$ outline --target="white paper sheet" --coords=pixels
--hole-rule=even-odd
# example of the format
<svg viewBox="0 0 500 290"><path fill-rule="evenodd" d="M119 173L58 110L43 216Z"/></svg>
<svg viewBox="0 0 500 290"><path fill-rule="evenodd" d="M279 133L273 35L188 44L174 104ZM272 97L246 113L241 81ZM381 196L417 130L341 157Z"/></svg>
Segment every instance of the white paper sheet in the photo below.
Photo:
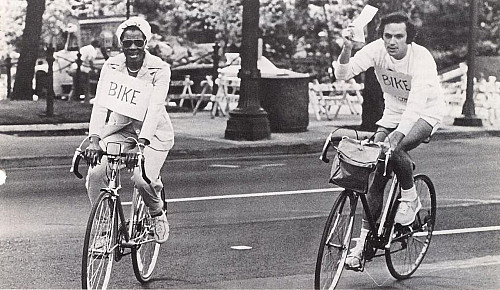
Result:
<svg viewBox="0 0 500 290"><path fill-rule="evenodd" d="M370 5L366 5L363 9L358 17L352 21L352 22L349 26L353 31L353 41L361 42L365 42L364 28L373 18L379 9L375 7Z"/></svg>

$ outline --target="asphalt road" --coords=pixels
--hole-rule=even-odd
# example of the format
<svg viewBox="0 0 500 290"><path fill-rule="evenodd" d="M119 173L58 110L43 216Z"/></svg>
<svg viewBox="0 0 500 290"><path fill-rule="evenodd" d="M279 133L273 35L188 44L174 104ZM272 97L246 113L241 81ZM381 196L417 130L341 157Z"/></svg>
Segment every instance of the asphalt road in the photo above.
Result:
<svg viewBox="0 0 500 290"><path fill-rule="evenodd" d="M155 279L147 288L196 289L312 289L314 268L319 241L323 225L338 190L327 184L329 165L320 162L317 155L298 155L260 158L179 160L167 162L162 173L168 193L171 239L162 249ZM438 196L437 228L428 254L413 278L400 282L392 279L386 268L382 257L368 264L365 273L345 272L340 282L340 288L373 288L377 287L401 289L423 288L428 289L494 289L500 287L500 195L498 172L500 168L500 138L485 138L433 142L415 150L412 155L417 163L417 171L427 173L435 183ZM0 189L0 288L79 288L81 251L86 221L90 207L87 199L83 182L70 175L68 166L7 169L7 181ZM142 288L133 275L130 258L126 257L114 265L111 288ZM131 184L124 178L124 188Z"/></svg>

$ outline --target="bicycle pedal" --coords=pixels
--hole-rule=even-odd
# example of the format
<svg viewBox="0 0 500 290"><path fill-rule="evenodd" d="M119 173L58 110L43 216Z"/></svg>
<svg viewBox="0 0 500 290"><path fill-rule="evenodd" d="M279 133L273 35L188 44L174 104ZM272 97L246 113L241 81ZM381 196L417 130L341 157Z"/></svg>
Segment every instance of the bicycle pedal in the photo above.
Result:
<svg viewBox="0 0 500 290"><path fill-rule="evenodd" d="M345 269L348 270L356 272L363 272L364 270L364 263L362 263L362 264L356 267L352 267L346 264L345 265Z"/></svg>
<svg viewBox="0 0 500 290"><path fill-rule="evenodd" d="M119 262L122 258L124 255L121 251L117 250L115 253L114 260L115 262Z"/></svg>
<svg viewBox="0 0 500 290"><path fill-rule="evenodd" d="M371 247L370 247L365 250L365 258L364 258L366 262L371 262L375 256L376 254L376 249L375 249Z"/></svg>

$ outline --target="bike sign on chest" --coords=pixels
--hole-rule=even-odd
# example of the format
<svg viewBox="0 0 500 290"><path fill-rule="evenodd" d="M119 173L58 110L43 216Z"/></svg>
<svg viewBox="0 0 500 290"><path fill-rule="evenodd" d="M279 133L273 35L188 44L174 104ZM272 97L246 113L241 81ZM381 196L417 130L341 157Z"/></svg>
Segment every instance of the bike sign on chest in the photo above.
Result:
<svg viewBox="0 0 500 290"><path fill-rule="evenodd" d="M380 85L383 92L402 99L406 101L408 97L411 87L412 76L402 73L393 71L379 67L375 67L375 72Z"/></svg>
<svg viewBox="0 0 500 290"><path fill-rule="evenodd" d="M144 120L153 88L152 85L140 79L134 78L122 73L104 75L99 81L96 93L98 103L108 109L118 113L140 121Z"/></svg>

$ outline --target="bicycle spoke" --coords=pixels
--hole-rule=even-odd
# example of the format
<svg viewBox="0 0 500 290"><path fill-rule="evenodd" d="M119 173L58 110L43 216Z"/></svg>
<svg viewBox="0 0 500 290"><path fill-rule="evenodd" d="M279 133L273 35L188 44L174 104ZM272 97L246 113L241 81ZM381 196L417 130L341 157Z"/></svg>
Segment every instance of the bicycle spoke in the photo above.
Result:
<svg viewBox="0 0 500 290"><path fill-rule="evenodd" d="M405 279L409 277L414 273L421 263L427 252L431 239L434 226L436 208L435 191L431 181L426 175L417 175L415 178L415 185L417 189L417 193L421 201L423 209L417 214L415 222L411 225L406 227L399 225L394 225L394 236L390 244L390 248L386 249L385 253L387 265L391 275L398 279Z"/></svg>
<svg viewBox="0 0 500 290"><path fill-rule="evenodd" d="M326 223L319 251L316 265L315 284L315 289L333 289L339 281L349 249L354 219L356 198L346 193L341 193L334 206Z"/></svg>
<svg viewBox="0 0 500 290"><path fill-rule="evenodd" d="M101 288L106 288L109 282L114 258L115 240L117 223L116 216L114 212L114 201L112 201L108 194L105 193L100 195L93 208L88 223L84 243L84 248L82 260L82 287L94 289Z"/></svg>
<svg viewBox="0 0 500 290"><path fill-rule="evenodd" d="M151 218L140 195L136 192L134 192L134 197L136 198L134 216L132 219L134 221L133 232L134 242L138 243L132 248L132 259L135 276L139 282L144 283L148 282L150 280L158 258L160 246L154 239L152 235Z"/></svg>

